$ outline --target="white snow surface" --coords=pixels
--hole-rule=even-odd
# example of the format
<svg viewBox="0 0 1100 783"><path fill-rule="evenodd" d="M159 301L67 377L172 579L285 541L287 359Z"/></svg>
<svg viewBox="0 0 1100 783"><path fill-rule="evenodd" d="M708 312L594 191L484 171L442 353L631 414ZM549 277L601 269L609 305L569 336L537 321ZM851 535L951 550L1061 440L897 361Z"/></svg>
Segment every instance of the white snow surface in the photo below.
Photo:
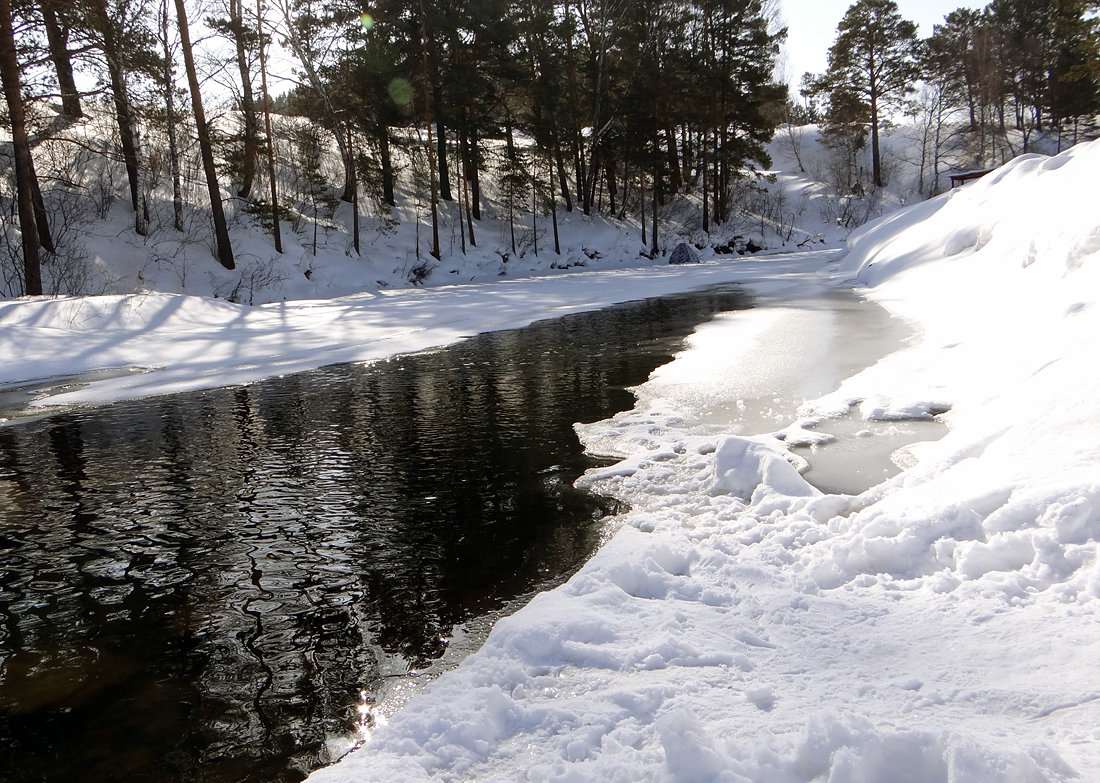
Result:
<svg viewBox="0 0 1100 783"><path fill-rule="evenodd" d="M916 327L910 343L790 411L789 421L739 420L740 402L797 381L808 355L844 349L818 329L823 320L780 305L720 318L701 328L679 356L639 389L636 409L576 430L590 450L617 457L618 465L590 471L580 483L630 504L601 549L571 580L497 623L483 648L391 715L379 708L364 746L309 778L314 783L362 781L713 781L868 783L875 781L1027 783L1100 780L1100 220L1091 196L1100 178L1100 142L1051 157L1026 156L957 191L894 213L851 236L847 257L817 253L635 272L603 272L243 308L209 299L161 295L0 302L0 380L9 382L108 367L144 366L156 371L97 382L38 404L97 401L237 382L337 361L361 361L449 342L474 332L712 282L739 281L774 303L812 291L851 286ZM936 417L948 423L947 436L905 449L906 470L857 496L824 494L805 482L778 432L808 445L825 421L846 417L885 422Z"/></svg>

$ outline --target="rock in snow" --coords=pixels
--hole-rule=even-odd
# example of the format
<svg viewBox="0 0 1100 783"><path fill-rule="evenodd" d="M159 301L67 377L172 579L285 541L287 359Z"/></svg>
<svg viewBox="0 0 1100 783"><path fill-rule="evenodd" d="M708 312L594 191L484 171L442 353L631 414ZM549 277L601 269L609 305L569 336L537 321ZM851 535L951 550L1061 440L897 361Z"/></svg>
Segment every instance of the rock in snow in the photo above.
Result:
<svg viewBox="0 0 1100 783"><path fill-rule="evenodd" d="M675 248L669 258L669 265L690 264L699 263L699 258L695 249L685 242L681 242Z"/></svg>

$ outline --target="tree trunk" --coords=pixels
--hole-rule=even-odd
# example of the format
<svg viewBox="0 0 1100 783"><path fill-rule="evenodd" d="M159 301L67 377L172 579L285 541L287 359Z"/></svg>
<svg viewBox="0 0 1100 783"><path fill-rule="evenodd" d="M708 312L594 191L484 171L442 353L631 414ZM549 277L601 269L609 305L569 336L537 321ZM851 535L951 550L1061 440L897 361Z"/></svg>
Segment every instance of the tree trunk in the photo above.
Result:
<svg viewBox="0 0 1100 783"><path fill-rule="evenodd" d="M654 137L655 148L654 167L654 183L652 203L652 208L653 212L652 219L652 239L651 258L657 258L659 249L658 241L659 237L659 218L658 207L663 195L662 183L660 173L659 138Z"/></svg>
<svg viewBox="0 0 1100 783"><path fill-rule="evenodd" d="M669 190L670 194L678 193L681 189L683 183L681 173L679 154L677 148L676 137L671 128L665 130L670 175L670 183Z"/></svg>
<svg viewBox="0 0 1100 783"><path fill-rule="evenodd" d="M555 157L559 184L566 207L567 212L573 212L573 203L565 171L563 155L561 148L560 141L555 141Z"/></svg>
<svg viewBox="0 0 1100 783"><path fill-rule="evenodd" d="M681 138L682 152L681 161L682 165L681 178L682 181L688 181L692 175L694 156L695 153L693 145L693 130L686 125L681 125Z"/></svg>
<svg viewBox="0 0 1100 783"><path fill-rule="evenodd" d="M344 184L340 199L347 202L351 202L354 187L351 169L353 165L346 144L342 124L338 118L339 114L334 105L330 95L318 73L315 61L306 50L294 24L295 13L289 0L275 3L280 9L285 20L286 41L301 64L309 85L319 98L322 106L322 117L318 118L319 122L332 134L340 153L344 171Z"/></svg>
<svg viewBox="0 0 1100 783"><path fill-rule="evenodd" d="M871 118L872 156L872 174L875 187L881 188L883 185L882 181L879 142L878 109L877 104L877 97L873 93L870 100Z"/></svg>
<svg viewBox="0 0 1100 783"><path fill-rule="evenodd" d="M586 151L584 147L583 132L577 131L577 158L578 162L577 167L577 186L579 191L578 195L581 201L583 214L587 216L591 214L592 198L592 190L588 176Z"/></svg>
<svg viewBox="0 0 1100 783"><path fill-rule="evenodd" d="M68 50L68 31L63 28L57 18L56 10L48 0L39 0L38 4L43 18L48 44L50 58L54 66L60 90L62 113L69 117L78 118L83 116L79 93L75 84L70 54Z"/></svg>
<svg viewBox="0 0 1100 783"><path fill-rule="evenodd" d="M10 0L0 0L0 77L9 109L9 116L13 138L17 192L17 202L22 244L24 273L24 293L28 295L43 295L39 252L39 238L33 203L33 186L36 176L26 131L25 114L21 92L20 73L15 47Z"/></svg>
<svg viewBox="0 0 1100 783"><path fill-rule="evenodd" d="M629 162L625 162L624 166L622 179L623 185L620 202L620 207L617 217L620 221L624 219L628 208L629 190L631 183L631 170Z"/></svg>
<svg viewBox="0 0 1100 783"><path fill-rule="evenodd" d="M715 134L713 152L713 180L714 222L720 226L724 221L724 194L721 140L723 134L716 129Z"/></svg>
<svg viewBox="0 0 1100 783"><path fill-rule="evenodd" d="M173 228L178 232L182 232L184 228L183 221L183 208L181 176L178 147L178 142L175 125L173 102L170 97L168 112L169 116L168 125L168 135L170 162L170 170L173 188Z"/></svg>
<svg viewBox="0 0 1100 783"><path fill-rule="evenodd" d="M270 104L267 84L265 42L263 31L263 15L262 0L257 0L257 28L264 116L268 151L268 174L270 182L270 190L274 245L277 252L282 254L281 232L279 220L279 213L278 192L275 167L275 156L274 141L270 118Z"/></svg>
<svg viewBox="0 0 1100 783"><path fill-rule="evenodd" d="M259 143L257 119L251 81L251 75L245 45L246 34L244 25L242 5L243 0L229 0L230 27L234 40L237 64L242 84L241 109L243 116L243 151L241 169L242 182L236 194L242 198L248 198L251 192L255 175Z"/></svg>
<svg viewBox="0 0 1100 783"><path fill-rule="evenodd" d="M173 70L173 58L170 44L167 0L162 0L160 11L160 32L164 58L162 76L165 93L166 125L169 148L169 163L173 189L173 228L179 232L184 231L181 175L176 128L176 115Z"/></svg>
<svg viewBox="0 0 1100 783"><path fill-rule="evenodd" d="M591 214L593 206L599 214L602 191L601 186L603 181L600 176L602 159L597 148L594 144L589 147L589 156L586 166L587 181L585 187L587 198L587 208L584 214Z"/></svg>
<svg viewBox="0 0 1100 783"><path fill-rule="evenodd" d="M481 220L480 202L479 154L477 129L472 108L468 107L462 111L462 126L460 130L460 147L464 163L463 179L468 182L467 186L469 190L466 198L472 201L472 219ZM467 204L467 212L469 213L471 204Z"/></svg>
<svg viewBox="0 0 1100 783"><path fill-rule="evenodd" d="M984 166L985 160L985 148L987 124L986 118L988 113L987 107L983 104L981 111L981 120L979 124L979 145L978 160L979 166Z"/></svg>
<svg viewBox="0 0 1100 783"><path fill-rule="evenodd" d="M427 105L425 113L427 120L427 149L429 169L433 240L433 245L430 253L436 260L441 260L438 225L438 198L437 165L432 133L431 119L434 114L432 105ZM422 66L424 79L428 82L428 65L426 17L423 0L419 0ZM431 103L431 94L430 90L425 90L425 101Z"/></svg>
<svg viewBox="0 0 1100 783"><path fill-rule="evenodd" d="M705 132L700 136L701 168L702 214L702 225L703 231L709 235L710 231L709 222L710 219L708 198L709 196L707 171L708 173L707 146L707 140Z"/></svg>
<svg viewBox="0 0 1100 783"><path fill-rule="evenodd" d="M470 239L471 246L476 247L476 242L470 198L470 181L472 172L476 171L476 164L472 157L468 137L468 126L460 130L459 149L461 161L460 168L463 204L465 212L465 218Z"/></svg>
<svg viewBox="0 0 1100 783"><path fill-rule="evenodd" d="M467 255L466 230L466 225L464 221L465 200L464 196L465 190L464 162L461 152L461 144L455 144L455 152L457 159L457 165L456 169L459 175L460 180L457 186L460 201L455 206L456 219L460 229L461 249L463 255Z"/></svg>
<svg viewBox="0 0 1100 783"><path fill-rule="evenodd" d="M32 206L38 234L38 245L49 252L56 252L49 226L49 221L36 173L30 180L32 200Z"/></svg>
<svg viewBox="0 0 1100 783"><path fill-rule="evenodd" d="M876 188L882 188L881 162L879 138L879 113L878 100L880 96L880 91L875 77L876 71L876 62L873 53L869 58L867 65L867 72L871 74L868 91L870 115L872 150L872 171L873 183Z"/></svg>
<svg viewBox="0 0 1100 783"><path fill-rule="evenodd" d="M139 211L139 194L138 151L132 111L129 99L125 73L122 65L116 37L115 21L110 18L106 4L102 1L95 7L99 17L99 25L101 29L103 51L107 66L119 133L121 147L127 174L132 206L135 211Z"/></svg>
<svg viewBox="0 0 1100 783"><path fill-rule="evenodd" d="M429 162L432 227L432 248L429 252L436 260L441 260L441 253L439 239L438 195L437 174L435 155L433 144L431 124L428 122L428 154Z"/></svg>
<svg viewBox="0 0 1100 783"><path fill-rule="evenodd" d="M976 102L972 86L969 79L966 80L966 100L968 111L969 123L969 127L973 130L977 128Z"/></svg>
<svg viewBox="0 0 1100 783"><path fill-rule="evenodd" d="M433 89L438 150L437 157L439 164L439 188L440 198L446 201L453 201L451 193L448 158L446 150L446 124L441 107L442 101L440 90L436 85Z"/></svg>
<svg viewBox="0 0 1100 783"><path fill-rule="evenodd" d="M944 100L941 95L937 104L937 109L933 151L932 175L933 179L933 184L931 189L930 196L939 195L940 158L942 146L942 138L944 106Z"/></svg>
<svg viewBox="0 0 1100 783"><path fill-rule="evenodd" d="M355 166L355 148L351 125L349 121L347 128L347 138L349 151L351 154L352 168L351 173L355 186L351 203L353 212L353 245L357 255L360 255L360 225L358 203L358 181L357 172Z"/></svg>
<svg viewBox="0 0 1100 783"><path fill-rule="evenodd" d="M554 239L555 254L561 255L557 216L557 210L554 177L554 162L551 158L549 162L548 182L550 191L550 201Z"/></svg>
<svg viewBox="0 0 1100 783"><path fill-rule="evenodd" d="M390 148L389 132L388 125L381 123L376 131L376 138L378 142L384 202L392 206L396 206L394 187L394 176Z"/></svg>
<svg viewBox="0 0 1100 783"><path fill-rule="evenodd" d="M471 246L476 247L476 238L474 228L473 217L471 211L469 185L469 180L464 177L462 182L464 203L465 207L465 214L470 240Z"/></svg>
<svg viewBox="0 0 1100 783"><path fill-rule="evenodd" d="M605 165L605 174L607 183L609 198L609 213L613 215L616 211L616 196L618 195L616 178L615 173L615 165L613 161L608 160Z"/></svg>
<svg viewBox="0 0 1100 783"><path fill-rule="evenodd" d="M506 198L507 200L512 253L516 255L516 246L514 212L515 192L514 188L515 180L515 173L514 164L516 157L511 115L506 113L505 123L506 131L506 151L509 174L507 178L508 185Z"/></svg>
<svg viewBox="0 0 1100 783"><path fill-rule="evenodd" d="M135 230L140 236L147 233L144 205L140 204L140 177L138 141L132 109L129 98L125 69L122 64L118 38L118 23L110 14L105 0L100 0L93 8L96 24L102 37L101 44L108 72L119 132L120 143L126 170L132 206L135 212Z"/></svg>
<svg viewBox="0 0 1100 783"><path fill-rule="evenodd" d="M472 210L473 218L479 221L482 219L481 208L480 171L479 138L476 129L471 131L471 140L470 138L472 168L471 171L470 195L472 202Z"/></svg>
<svg viewBox="0 0 1100 783"><path fill-rule="evenodd" d="M174 0L181 39L181 45L191 96L201 154L210 200L216 240L217 258L224 268L231 270L235 268L233 253L224 214L208 128L203 107L198 79L191 44L184 0Z"/></svg>

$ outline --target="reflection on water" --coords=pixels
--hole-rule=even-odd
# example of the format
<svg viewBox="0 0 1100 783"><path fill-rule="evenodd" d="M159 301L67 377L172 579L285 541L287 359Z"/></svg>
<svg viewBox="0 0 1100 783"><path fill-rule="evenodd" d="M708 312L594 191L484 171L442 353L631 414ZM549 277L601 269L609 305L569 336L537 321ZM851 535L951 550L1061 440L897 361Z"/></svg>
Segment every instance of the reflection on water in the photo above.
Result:
<svg viewBox="0 0 1100 783"><path fill-rule="evenodd" d="M747 306L739 291L728 289L648 301L482 336L446 350L371 365L335 367L247 386L81 410L0 429L0 780L153 780L294 781L325 760L325 741L355 727L360 690L378 694L392 669L420 669L441 658L453 633L567 577L592 553L611 502L576 491L571 482L593 462L582 454L571 424L605 418L633 403L625 387L641 383L695 325L713 312Z"/></svg>

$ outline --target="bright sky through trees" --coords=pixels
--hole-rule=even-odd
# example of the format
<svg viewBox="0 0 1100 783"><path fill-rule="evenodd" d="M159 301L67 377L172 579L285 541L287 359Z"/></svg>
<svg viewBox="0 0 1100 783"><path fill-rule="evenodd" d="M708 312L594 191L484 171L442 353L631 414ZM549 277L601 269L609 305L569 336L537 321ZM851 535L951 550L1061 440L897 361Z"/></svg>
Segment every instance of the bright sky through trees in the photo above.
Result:
<svg viewBox="0 0 1100 783"><path fill-rule="evenodd" d="M788 38L783 47L785 62L781 61L779 75L791 85L796 98L798 84L804 72L822 73L826 67L827 50L835 40L837 25L852 2L848 0L780 0L780 12L788 30ZM968 2L964 0L897 0L902 17L918 24L921 38L931 35L934 24L942 23L944 16L959 7L981 8L985 2Z"/></svg>

